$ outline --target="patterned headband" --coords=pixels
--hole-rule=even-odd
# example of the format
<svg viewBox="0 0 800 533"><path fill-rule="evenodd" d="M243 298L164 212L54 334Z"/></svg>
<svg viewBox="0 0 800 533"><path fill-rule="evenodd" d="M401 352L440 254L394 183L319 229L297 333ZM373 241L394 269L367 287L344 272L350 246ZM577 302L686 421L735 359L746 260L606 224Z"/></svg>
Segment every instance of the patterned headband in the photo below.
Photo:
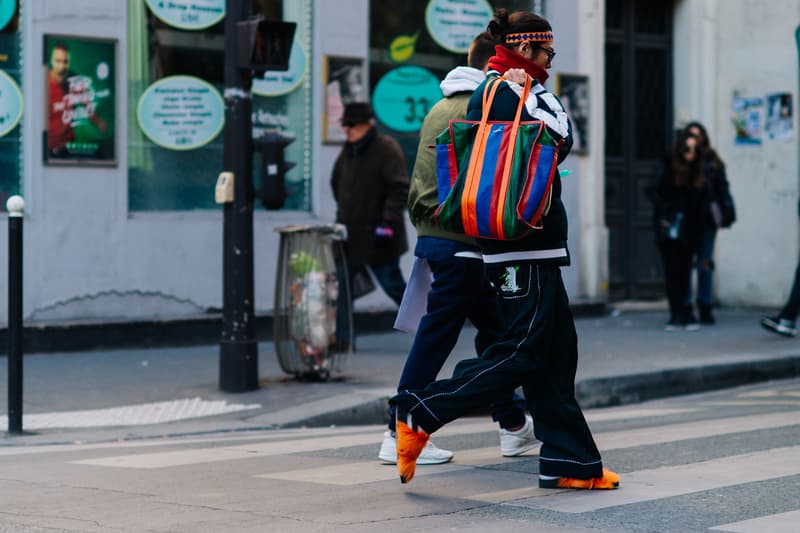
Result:
<svg viewBox="0 0 800 533"><path fill-rule="evenodd" d="M515 44L527 41L539 42L550 41L554 39L552 31L547 31L543 32L532 32L510 33L505 36L505 44Z"/></svg>

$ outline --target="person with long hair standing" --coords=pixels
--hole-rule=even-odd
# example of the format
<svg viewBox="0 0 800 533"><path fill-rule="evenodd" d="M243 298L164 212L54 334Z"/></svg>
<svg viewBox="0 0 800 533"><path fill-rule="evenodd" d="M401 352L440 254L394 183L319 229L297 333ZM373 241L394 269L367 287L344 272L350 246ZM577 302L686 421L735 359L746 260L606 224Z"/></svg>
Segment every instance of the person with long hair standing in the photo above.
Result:
<svg viewBox="0 0 800 533"><path fill-rule="evenodd" d="M714 256L714 248L718 229L730 227L736 219L735 210L723 162L710 144L706 128L700 122L692 121L683 128L686 134L693 136L697 141L697 149L702 166L707 193L702 224L702 230L695 253L695 262L697 277L696 302L700 323L710 325L715 323L713 312L713 275L715 267ZM687 307L692 308L691 282L687 288Z"/></svg>
<svg viewBox="0 0 800 533"><path fill-rule="evenodd" d="M689 331L700 328L690 308L686 306L693 256L699 245L703 232L708 196L702 159L698 149L699 144L696 137L683 130L677 136L671 156L666 159L647 190L647 194L654 207L654 222L657 245L663 259L665 285L670 314L664 330L671 331L682 329Z"/></svg>
<svg viewBox="0 0 800 533"><path fill-rule="evenodd" d="M404 389L391 399L397 410L398 471L402 482L407 483L413 477L417 459L432 433L447 423L501 397L511 388L522 386L527 408L532 416L535 436L542 442L539 455L539 486L543 488L612 489L619 486L619 476L603 467L601 457L575 396L574 382L577 365L577 334L559 268L569 264L566 211L561 200L561 184L557 171L553 185L550 211L541 219L542 227L517 240L479 240L487 275L496 292L499 317L505 326L503 333L483 350L478 358L463 360L457 365L452 378L434 382L423 389ZM560 143L559 163L567 156L572 143L571 124L559 100L543 86L556 53L552 28L548 20L529 12L509 12L499 8L487 30L497 42L485 81L476 89L468 105L467 119L480 119L484 92L487 83L514 69L523 69L533 80L533 87L524 103L521 120L542 120L550 135ZM510 121L515 118L523 87L505 79L500 80L488 119L492 121Z"/></svg>

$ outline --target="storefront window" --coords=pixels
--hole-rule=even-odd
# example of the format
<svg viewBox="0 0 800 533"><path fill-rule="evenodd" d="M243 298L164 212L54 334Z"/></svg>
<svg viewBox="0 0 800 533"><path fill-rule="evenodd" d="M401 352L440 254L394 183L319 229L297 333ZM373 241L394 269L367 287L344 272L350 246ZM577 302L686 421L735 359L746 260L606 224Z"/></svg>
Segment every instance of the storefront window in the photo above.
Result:
<svg viewBox="0 0 800 533"><path fill-rule="evenodd" d="M20 16L18 2L1 2L0 7L0 211L4 211L8 196L20 193L22 177L22 154L20 121L23 111L23 98L21 88L21 40L19 28Z"/></svg>
<svg viewBox="0 0 800 533"><path fill-rule="evenodd" d="M423 2L390 3L380 0L370 0L370 85L371 101L376 113L378 128L393 136L402 146L411 172L419 141L418 132L425 114L442 97L438 84L453 67L466 64L466 52L473 37L485 29L496 8L505 8L511 11L527 10L542 13L544 0L430 0Z"/></svg>
<svg viewBox="0 0 800 533"><path fill-rule="evenodd" d="M190 1L168 3L144 0L128 3L129 33L129 132L128 143L129 209L135 211L217 209L214 199L214 185L224 163L224 99L224 0L218 0L218 11L210 10L208 1L188 19L183 12L170 13L172 4L195 4ZM276 77L270 72L253 83L253 136L257 137L269 131L295 139L286 149L286 159L298 164L286 174L289 196L284 209L310 210L310 138L311 88L308 80L309 62L304 52L310 48L310 1L251 0L251 12L267 18L297 22L295 44L299 52L292 83L285 83L288 75ZM254 174L258 175L259 158L254 153Z"/></svg>

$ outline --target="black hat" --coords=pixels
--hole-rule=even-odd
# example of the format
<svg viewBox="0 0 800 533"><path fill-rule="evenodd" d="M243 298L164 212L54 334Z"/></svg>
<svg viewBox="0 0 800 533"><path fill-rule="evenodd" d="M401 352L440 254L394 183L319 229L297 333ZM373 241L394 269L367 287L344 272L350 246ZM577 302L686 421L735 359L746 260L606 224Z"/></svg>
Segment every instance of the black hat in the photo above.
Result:
<svg viewBox="0 0 800 533"><path fill-rule="evenodd" d="M366 102L353 102L345 105L343 114L341 120L342 124L350 123L351 124L356 124L368 122L373 116L373 111L371 105Z"/></svg>

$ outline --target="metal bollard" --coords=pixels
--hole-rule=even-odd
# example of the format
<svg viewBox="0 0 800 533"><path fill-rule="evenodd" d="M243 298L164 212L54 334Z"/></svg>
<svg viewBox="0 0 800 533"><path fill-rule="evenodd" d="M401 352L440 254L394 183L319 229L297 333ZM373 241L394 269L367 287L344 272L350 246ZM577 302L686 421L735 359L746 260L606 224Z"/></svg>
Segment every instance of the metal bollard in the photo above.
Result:
<svg viewBox="0 0 800 533"><path fill-rule="evenodd" d="M22 259L24 199L16 194L8 199L6 205L8 211L9 235L8 240L9 250L8 311L8 434L21 434L22 432L23 343L22 302L22 286L23 280Z"/></svg>

